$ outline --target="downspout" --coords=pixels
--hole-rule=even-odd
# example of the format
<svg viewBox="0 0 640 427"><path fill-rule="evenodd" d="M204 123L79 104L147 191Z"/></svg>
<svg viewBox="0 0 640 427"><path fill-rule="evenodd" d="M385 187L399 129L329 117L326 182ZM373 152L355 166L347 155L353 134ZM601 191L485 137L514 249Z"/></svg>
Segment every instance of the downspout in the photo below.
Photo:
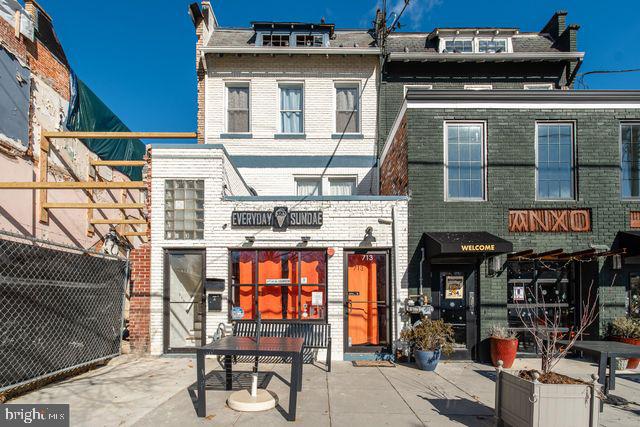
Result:
<svg viewBox="0 0 640 427"><path fill-rule="evenodd" d="M422 246L421 249L421 258L419 268L419 290L418 295L421 297L423 294L423 267L425 260L425 253L424 246Z"/></svg>
<svg viewBox="0 0 640 427"><path fill-rule="evenodd" d="M393 276L394 277L393 284L393 296L392 307L394 307L393 316L397 318L394 320L400 320L396 315L396 308L398 304L398 287L401 283L397 283L398 272L397 267L396 244L396 229L395 206L392 206L391 210L392 228L391 242L393 250L391 251ZM393 322L392 325L392 334L393 336L392 343L396 341L398 333L393 333L393 330L398 331L398 327L399 323ZM395 352L395 348L392 347L392 351Z"/></svg>

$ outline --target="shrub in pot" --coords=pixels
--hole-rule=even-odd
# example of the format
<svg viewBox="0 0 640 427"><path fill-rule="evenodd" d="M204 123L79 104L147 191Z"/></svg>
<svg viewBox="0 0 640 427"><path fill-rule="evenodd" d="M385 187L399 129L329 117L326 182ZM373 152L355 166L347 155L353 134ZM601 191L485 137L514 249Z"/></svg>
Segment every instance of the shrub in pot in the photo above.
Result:
<svg viewBox="0 0 640 427"><path fill-rule="evenodd" d="M442 354L448 355L453 352L454 336L454 332L452 326L441 320L433 320L425 318L401 332L401 339L410 344L417 364L420 369L428 371L434 371L440 359Z"/></svg>
<svg viewBox="0 0 640 427"><path fill-rule="evenodd" d="M490 336L491 358L494 366L498 366L498 361L502 360L504 368L508 369L512 366L515 359L518 347L518 340L515 331L503 326L493 325L490 329Z"/></svg>
<svg viewBox="0 0 640 427"><path fill-rule="evenodd" d="M610 326L611 339L633 345L640 345L640 321L630 318L622 317L614 320ZM626 367L628 369L637 369L640 363L640 359L636 358L632 358L628 360Z"/></svg>

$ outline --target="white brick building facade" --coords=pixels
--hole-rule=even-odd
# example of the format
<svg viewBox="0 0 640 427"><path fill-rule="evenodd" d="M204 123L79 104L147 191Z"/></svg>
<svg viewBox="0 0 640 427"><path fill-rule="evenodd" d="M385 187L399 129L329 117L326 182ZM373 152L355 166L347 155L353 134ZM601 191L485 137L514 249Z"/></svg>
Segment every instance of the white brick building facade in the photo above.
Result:
<svg viewBox="0 0 640 427"><path fill-rule="evenodd" d="M406 270L407 260L407 199L402 197L356 196L348 198L325 197L304 201L297 198L241 197L246 193L223 148L218 145L202 145L185 148L155 146L152 151L151 215L151 353L160 355L165 349L163 342L165 314L163 302L164 270L164 250L170 248L204 248L206 252L206 277L224 279L225 285L222 295L222 311L207 311L206 320L207 342L220 323L229 324L229 249L247 246L246 235L256 236L251 248L300 248L301 236L309 236L308 247L324 250L331 248L335 251L327 263L327 319L332 328L332 356L339 361L343 358L345 299L344 286L344 250L361 248L367 227L371 227L375 240L369 248L389 249L391 298L390 305L392 331L390 340L397 339L398 331L403 325L400 317L401 307L407 296ZM165 184L167 179L204 179L205 208L204 240L181 240L165 239ZM320 228L300 229L292 227L281 233L269 228L237 228L231 225L232 211L271 211L275 206L287 206L302 211L322 211L325 220Z"/></svg>

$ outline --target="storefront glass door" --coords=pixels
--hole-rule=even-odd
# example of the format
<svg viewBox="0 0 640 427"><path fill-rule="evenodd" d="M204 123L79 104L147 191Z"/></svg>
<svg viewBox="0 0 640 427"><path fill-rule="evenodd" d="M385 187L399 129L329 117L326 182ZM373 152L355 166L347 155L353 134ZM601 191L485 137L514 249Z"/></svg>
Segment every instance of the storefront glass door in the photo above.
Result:
<svg viewBox="0 0 640 427"><path fill-rule="evenodd" d="M164 344L165 352L178 351L189 351L197 346L202 345L205 334L203 321L204 297L203 285L204 277L204 250L169 250L165 254L164 318Z"/></svg>
<svg viewBox="0 0 640 427"><path fill-rule="evenodd" d="M346 327L345 346L348 351L378 351L389 346L390 327L389 320L389 265L387 252L362 251L346 252L346 274L345 309Z"/></svg>
<svg viewBox="0 0 640 427"><path fill-rule="evenodd" d="M478 327L476 309L476 270L473 266L461 265L449 268L443 267L433 271L432 293L434 312L432 318L441 319L452 326L455 334L455 351L451 358L456 359L471 359L476 357L477 335Z"/></svg>

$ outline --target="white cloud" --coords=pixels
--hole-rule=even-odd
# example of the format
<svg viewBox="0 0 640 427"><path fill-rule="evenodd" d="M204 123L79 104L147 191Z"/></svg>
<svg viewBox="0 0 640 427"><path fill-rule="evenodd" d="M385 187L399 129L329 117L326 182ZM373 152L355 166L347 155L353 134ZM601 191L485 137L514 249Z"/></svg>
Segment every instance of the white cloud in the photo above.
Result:
<svg viewBox="0 0 640 427"><path fill-rule="evenodd" d="M418 29L423 22L423 20L427 14L437 6L442 4L443 0L410 0L409 4L406 8L400 20L401 24L408 26L411 29ZM395 12L396 13L400 13L405 4L405 0L394 0L389 8L389 13Z"/></svg>

